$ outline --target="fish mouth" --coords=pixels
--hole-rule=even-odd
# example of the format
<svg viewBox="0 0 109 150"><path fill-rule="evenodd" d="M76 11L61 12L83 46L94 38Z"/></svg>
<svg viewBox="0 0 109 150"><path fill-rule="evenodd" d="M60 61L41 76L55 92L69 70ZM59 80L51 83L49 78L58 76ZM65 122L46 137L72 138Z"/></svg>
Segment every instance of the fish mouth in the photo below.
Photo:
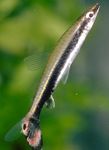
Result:
<svg viewBox="0 0 109 150"><path fill-rule="evenodd" d="M99 11L100 7L99 3L96 3L91 9L94 13L95 14Z"/></svg>

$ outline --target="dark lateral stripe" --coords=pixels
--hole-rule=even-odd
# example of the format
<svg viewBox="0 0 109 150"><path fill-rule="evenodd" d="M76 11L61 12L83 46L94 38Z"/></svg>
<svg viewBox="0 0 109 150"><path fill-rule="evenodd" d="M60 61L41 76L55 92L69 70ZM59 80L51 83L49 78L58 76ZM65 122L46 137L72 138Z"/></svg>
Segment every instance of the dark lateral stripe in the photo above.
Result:
<svg viewBox="0 0 109 150"><path fill-rule="evenodd" d="M80 29L76 32L74 36L67 47L65 51L61 57L54 70L48 83L46 86L46 88L43 94L43 95L40 100L38 107L38 109L36 109L36 111L34 115L39 115L42 108L46 100L49 99L50 95L53 93L56 82L60 73L64 66L64 65L69 57L73 49L74 49L78 42L79 38L81 35L83 31L89 20L88 19L86 20L81 24Z"/></svg>
<svg viewBox="0 0 109 150"><path fill-rule="evenodd" d="M88 18L87 20L86 20L81 24L80 29L76 32L74 36L67 47L65 51L61 57L61 58L58 63L52 74L51 80L50 83L51 85L53 81L54 84L53 80L54 82L54 79L56 84L56 79L57 79L61 71L64 66L64 65L69 57L71 53L77 44L79 39L79 38L83 32L83 31L89 20Z"/></svg>

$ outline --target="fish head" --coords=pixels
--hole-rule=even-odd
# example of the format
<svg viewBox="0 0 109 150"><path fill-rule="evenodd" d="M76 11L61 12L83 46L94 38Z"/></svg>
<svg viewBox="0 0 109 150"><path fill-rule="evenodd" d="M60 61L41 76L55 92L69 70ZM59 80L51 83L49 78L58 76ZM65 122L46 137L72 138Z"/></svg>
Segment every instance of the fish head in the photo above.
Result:
<svg viewBox="0 0 109 150"><path fill-rule="evenodd" d="M92 27L95 21L100 8L100 6L98 3L96 4L85 12L86 13L83 13L81 17L78 18L78 25L79 23L78 29L81 25L81 31L84 31L86 34L86 36Z"/></svg>
<svg viewBox="0 0 109 150"><path fill-rule="evenodd" d="M22 122L22 132L25 136L27 140L27 141L31 147L35 150L41 150L43 143L41 131L39 124L39 120L33 119L34 118L27 119L25 118Z"/></svg>
<svg viewBox="0 0 109 150"><path fill-rule="evenodd" d="M96 17L99 11L100 7L100 5L98 3L96 4L92 7L86 12L85 18L91 20L95 20Z"/></svg>

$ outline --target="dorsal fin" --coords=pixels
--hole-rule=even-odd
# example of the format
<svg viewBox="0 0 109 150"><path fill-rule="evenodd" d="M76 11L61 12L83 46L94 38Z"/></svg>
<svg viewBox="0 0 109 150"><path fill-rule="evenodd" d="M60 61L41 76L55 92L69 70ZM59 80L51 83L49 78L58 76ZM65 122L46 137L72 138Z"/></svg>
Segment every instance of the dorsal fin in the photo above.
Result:
<svg viewBox="0 0 109 150"><path fill-rule="evenodd" d="M26 57L24 60L24 61L26 65L29 69L30 70L34 71L35 70L44 68L45 62L46 62L48 57L48 53L37 53L39 52L35 53Z"/></svg>

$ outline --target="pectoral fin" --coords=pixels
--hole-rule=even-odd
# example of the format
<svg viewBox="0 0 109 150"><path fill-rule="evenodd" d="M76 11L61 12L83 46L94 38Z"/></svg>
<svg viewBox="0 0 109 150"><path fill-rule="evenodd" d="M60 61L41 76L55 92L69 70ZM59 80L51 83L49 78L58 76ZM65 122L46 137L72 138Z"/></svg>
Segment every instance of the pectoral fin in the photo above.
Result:
<svg viewBox="0 0 109 150"><path fill-rule="evenodd" d="M52 94L48 100L47 100L45 104L47 108L51 108L50 109L55 107L55 102L53 97Z"/></svg>
<svg viewBox="0 0 109 150"><path fill-rule="evenodd" d="M61 79L64 84L66 83L68 78L70 69L70 65L69 64L65 71Z"/></svg>

